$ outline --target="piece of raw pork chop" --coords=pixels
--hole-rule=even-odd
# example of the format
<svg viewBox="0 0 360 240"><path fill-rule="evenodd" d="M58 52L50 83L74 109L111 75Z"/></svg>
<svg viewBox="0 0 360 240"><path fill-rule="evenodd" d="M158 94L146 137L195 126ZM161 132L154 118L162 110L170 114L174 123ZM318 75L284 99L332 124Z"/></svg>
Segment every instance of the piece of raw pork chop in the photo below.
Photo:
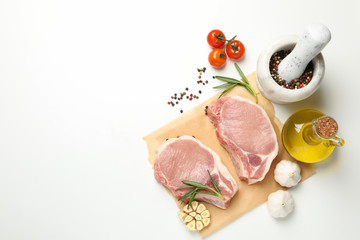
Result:
<svg viewBox="0 0 360 240"><path fill-rule="evenodd" d="M238 190L236 182L227 169L222 163L218 155L212 150L193 137L189 136L181 136L183 137L169 139L158 148L156 154L154 164L155 178L172 192L177 199L192 189L187 188L176 191L174 190L182 186L186 186L181 182L184 180L194 181L208 186L214 188L211 182L211 179L207 171L208 169L219 189L224 199L223 201L220 197L203 194L197 194L195 198L197 200L207 202L216 206L224 209L228 207L231 201L231 200Z"/></svg>
<svg viewBox="0 0 360 240"><path fill-rule="evenodd" d="M273 160L278 155L278 148L277 137L269 118L263 108L249 100L238 96L224 97L213 102L208 108L207 113L215 127L218 139L230 154L236 169L237 173L241 180L247 181L249 185L263 180L269 169Z"/></svg>

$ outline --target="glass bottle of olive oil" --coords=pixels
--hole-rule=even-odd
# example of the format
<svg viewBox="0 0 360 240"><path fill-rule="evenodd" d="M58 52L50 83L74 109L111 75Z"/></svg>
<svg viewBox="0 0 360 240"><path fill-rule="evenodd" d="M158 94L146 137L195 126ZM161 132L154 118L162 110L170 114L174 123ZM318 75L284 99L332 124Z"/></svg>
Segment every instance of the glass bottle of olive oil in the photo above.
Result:
<svg viewBox="0 0 360 240"><path fill-rule="evenodd" d="M312 163L321 161L328 157L332 152L336 146L343 146L345 141L337 136L336 135L338 128L336 121L332 118L319 111L311 109L304 109L293 114L284 124L282 132L282 140L286 150L294 158L302 162Z"/></svg>

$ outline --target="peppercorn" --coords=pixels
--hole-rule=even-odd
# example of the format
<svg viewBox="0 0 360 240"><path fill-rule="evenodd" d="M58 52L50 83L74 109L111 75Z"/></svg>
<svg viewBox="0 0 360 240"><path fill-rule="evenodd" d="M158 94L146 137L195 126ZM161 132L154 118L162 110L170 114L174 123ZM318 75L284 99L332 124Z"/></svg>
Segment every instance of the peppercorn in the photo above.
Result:
<svg viewBox="0 0 360 240"><path fill-rule="evenodd" d="M298 89L304 87L309 83L312 76L313 66L312 62L309 63L306 68L303 74L297 79L292 80L288 83L284 80L281 77L278 73L278 66L281 62L291 51L292 50L281 50L281 51L274 53L271 58L269 64L270 73L275 82L279 85L285 88L290 89Z"/></svg>

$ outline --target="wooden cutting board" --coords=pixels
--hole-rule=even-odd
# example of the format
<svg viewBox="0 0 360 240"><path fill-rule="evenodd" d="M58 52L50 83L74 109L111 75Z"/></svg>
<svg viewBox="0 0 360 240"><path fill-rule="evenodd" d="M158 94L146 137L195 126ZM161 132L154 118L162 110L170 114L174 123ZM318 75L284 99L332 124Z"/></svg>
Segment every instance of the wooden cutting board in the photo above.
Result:
<svg viewBox="0 0 360 240"><path fill-rule="evenodd" d="M211 221L210 225L199 232L201 237L205 237L216 231L242 215L253 208L265 202L269 194L280 189L285 189L275 182L273 175L276 164L280 161L284 159L290 160L298 163L301 169L302 180L305 180L315 173L312 165L299 162L292 158L285 150L281 140L281 130L283 125L279 119L275 117L274 107L271 102L260 94L256 84L255 72L247 76L247 77L254 90L258 93L259 105L264 108L268 115L276 132L279 146L279 151L278 155L274 160L268 173L263 181L249 186L246 182L240 181L237 175L231 159L227 151L221 145L216 136L215 128L206 115L204 109L217 99L220 93L217 94L165 125L151 133L143 138L146 141L149 153L149 162L153 165L156 150L166 139L184 135L194 136L204 144L212 149L217 153L236 181L239 187L239 191L233 199L229 208L225 210L216 207L210 204L205 203L211 214ZM246 89L240 86L237 86L226 94L226 96L236 95L244 97L254 101L256 100ZM175 202L179 208L182 208L181 202L174 198ZM177 213L174 213L174 217L177 217Z"/></svg>

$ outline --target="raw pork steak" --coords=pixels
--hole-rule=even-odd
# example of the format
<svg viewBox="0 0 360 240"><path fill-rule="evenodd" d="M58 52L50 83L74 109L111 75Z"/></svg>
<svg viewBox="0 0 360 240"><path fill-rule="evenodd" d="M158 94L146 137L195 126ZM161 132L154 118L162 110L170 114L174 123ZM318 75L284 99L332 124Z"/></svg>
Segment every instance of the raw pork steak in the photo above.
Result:
<svg viewBox="0 0 360 240"><path fill-rule="evenodd" d="M218 139L230 154L236 169L237 173L241 180L246 180L249 185L263 180L268 171L273 160L278 155L278 149L277 136L265 111L258 105L244 98L236 96L221 98L213 102L208 108L207 113L215 127Z"/></svg>
<svg viewBox="0 0 360 240"><path fill-rule="evenodd" d="M186 180L195 181L214 188L211 183L211 179L207 171L209 170L220 190L225 200L215 196L202 194L197 194L195 198L197 200L207 202L224 209L228 207L232 198L238 190L238 187L234 179L226 168L222 163L218 155L212 150L204 145L193 137L187 136L182 136L182 137L170 139L164 143L158 148L154 162L155 178L172 192L176 198L179 198L190 190L188 189L183 189L176 191L174 190L184 185L181 181Z"/></svg>

